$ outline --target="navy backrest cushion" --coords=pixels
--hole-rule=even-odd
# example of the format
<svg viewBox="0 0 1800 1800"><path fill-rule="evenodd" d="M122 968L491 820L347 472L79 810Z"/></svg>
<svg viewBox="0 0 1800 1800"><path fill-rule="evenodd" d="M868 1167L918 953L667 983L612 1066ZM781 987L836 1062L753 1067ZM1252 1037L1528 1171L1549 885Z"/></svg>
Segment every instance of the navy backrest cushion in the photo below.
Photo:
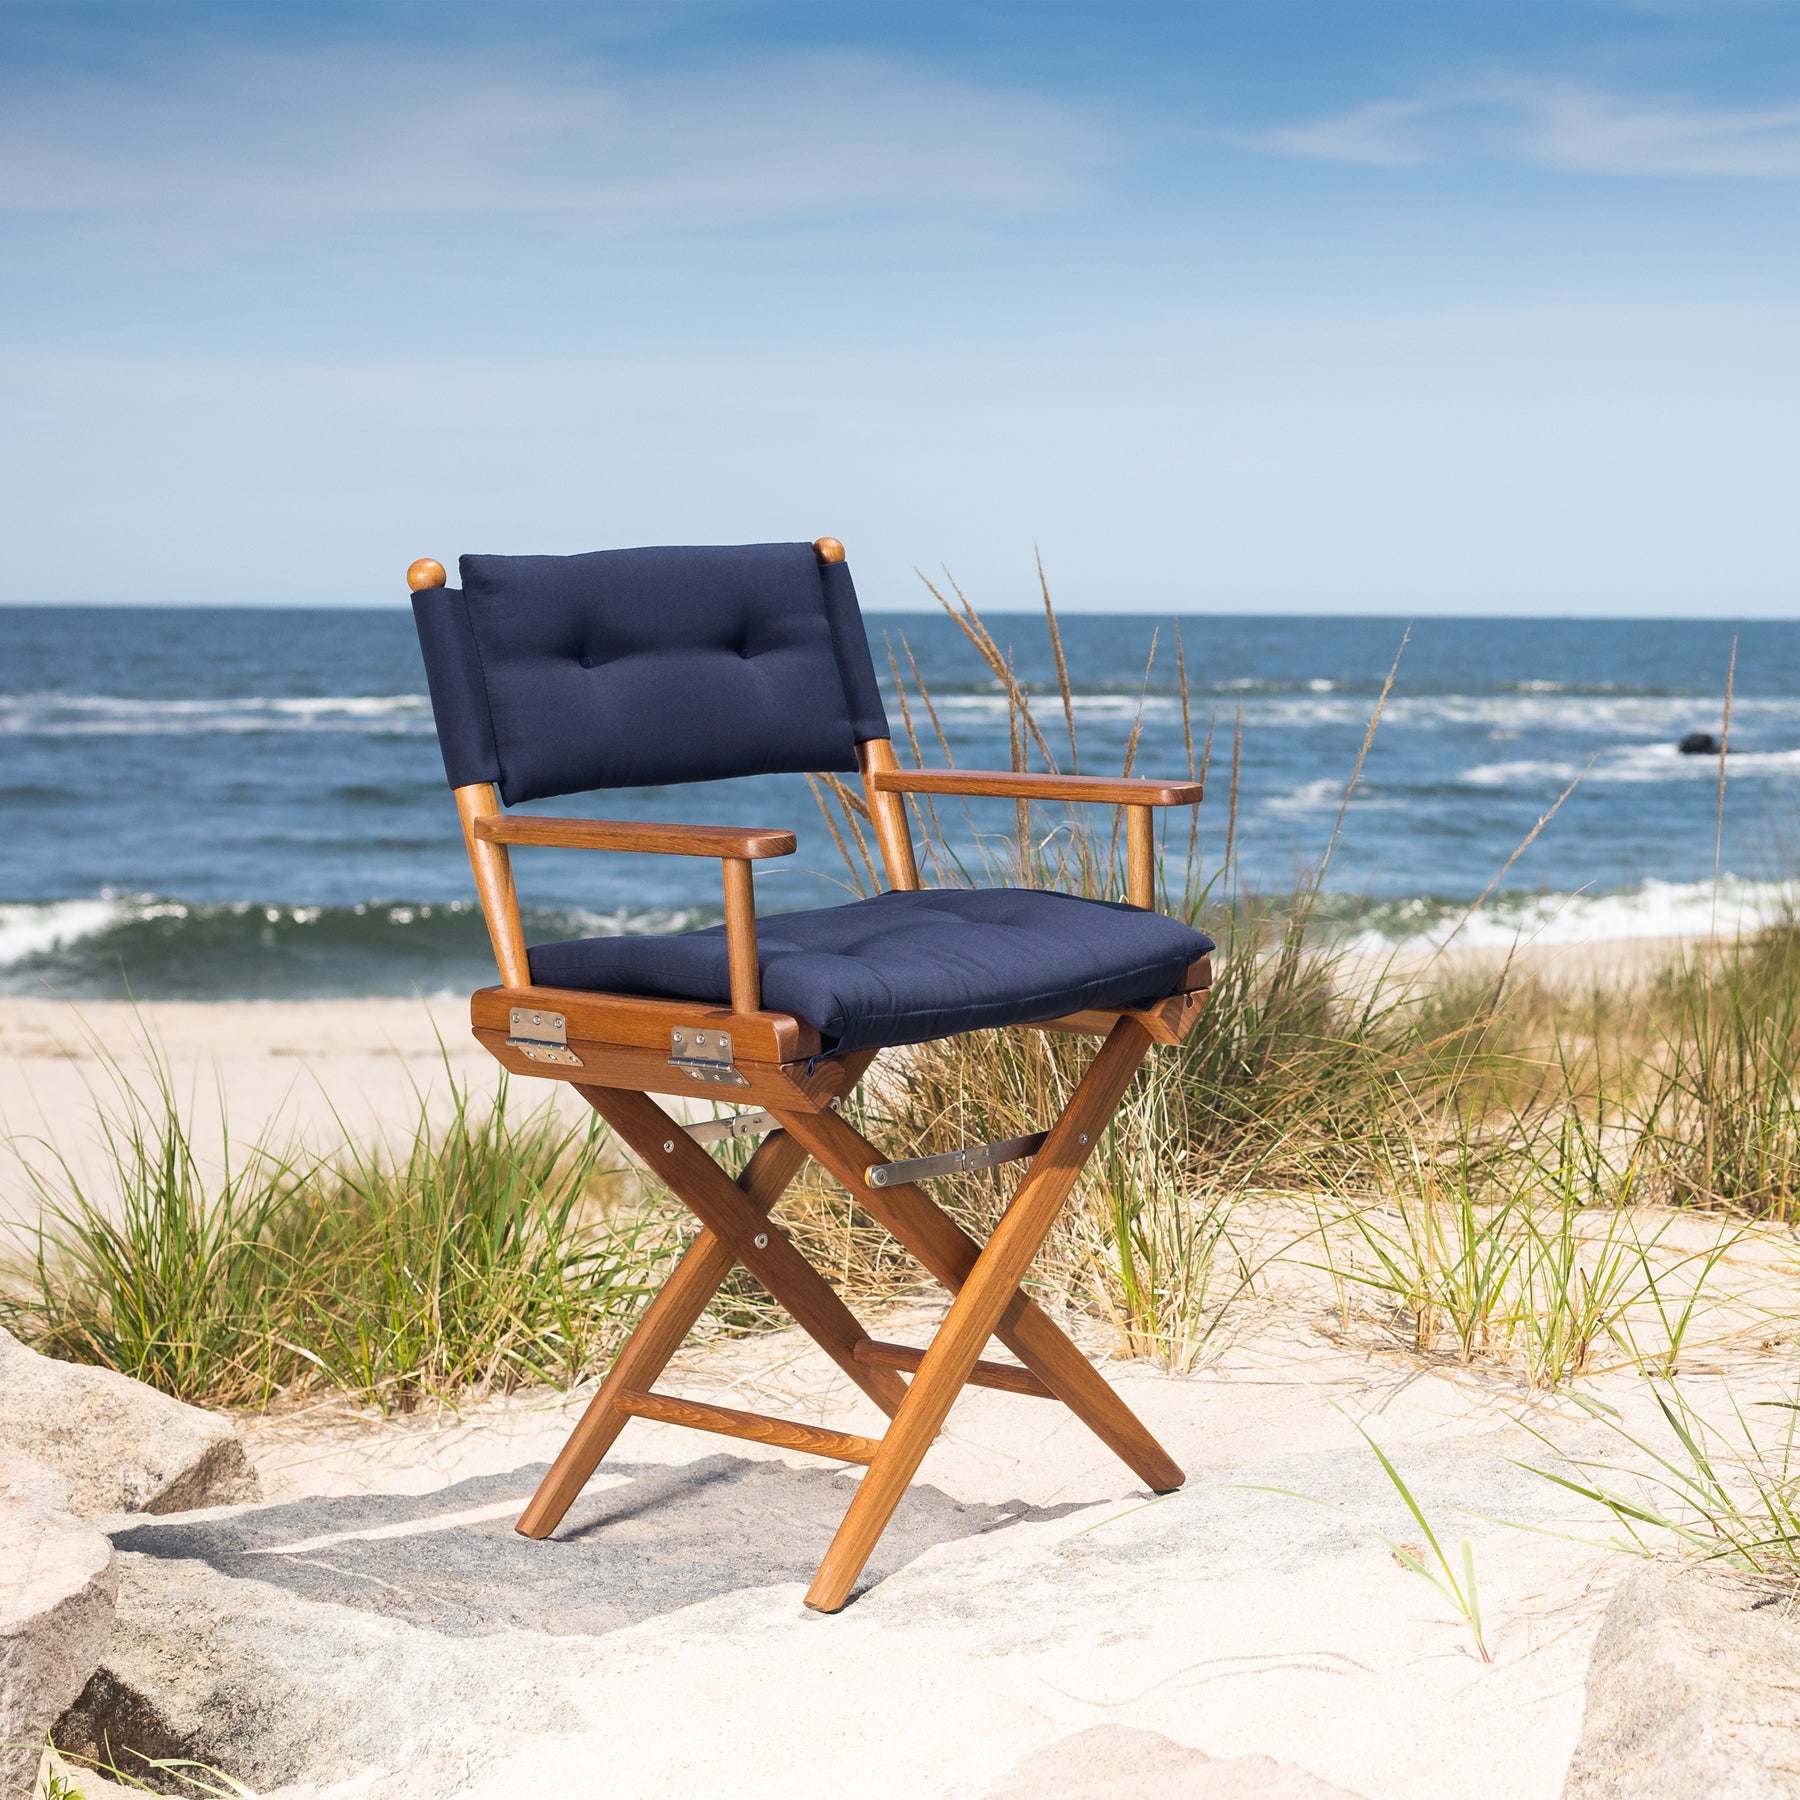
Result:
<svg viewBox="0 0 1800 1800"><path fill-rule="evenodd" d="M617 550L570 556L463 556L460 589L425 590L414 596L414 610L450 785L494 781L507 803L600 788L646 786L764 773L854 770L856 744L889 733L847 565L819 565L810 543Z"/></svg>

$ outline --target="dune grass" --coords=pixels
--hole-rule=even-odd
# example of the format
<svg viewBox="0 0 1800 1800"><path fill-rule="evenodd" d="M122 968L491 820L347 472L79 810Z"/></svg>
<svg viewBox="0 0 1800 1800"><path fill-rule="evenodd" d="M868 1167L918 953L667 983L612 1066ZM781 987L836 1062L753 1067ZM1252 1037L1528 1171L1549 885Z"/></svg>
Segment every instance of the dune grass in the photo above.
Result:
<svg viewBox="0 0 1800 1800"><path fill-rule="evenodd" d="M110 1194L89 1192L64 1158L31 1163L41 1213L26 1256L0 1294L0 1321L47 1355L114 1368L188 1401L253 1406L320 1386L403 1412L424 1400L576 1379L617 1342L676 1243L668 1219L608 1203L626 1176L603 1127L568 1128L547 1105L521 1111L503 1079L493 1100L478 1105L452 1076L446 1109L421 1104L409 1136L397 1146L346 1143L327 1158L259 1145L208 1174L167 1068L150 1044L151 1081L146 1089L108 1058L112 1094L96 1100Z"/></svg>
<svg viewBox="0 0 1800 1800"><path fill-rule="evenodd" d="M1665 966L1633 986L1552 987L1517 966L1387 965L1348 954L1321 906L1331 853L1278 901L1249 890L1235 856L1242 721L1193 716L1178 632L1174 637L1188 770L1225 788L1204 825L1182 812L1165 818L1160 880L1167 903L1219 939L1211 999L1186 1045L1152 1053L1047 1244L1032 1279L1047 1300L1109 1327L1120 1352L1185 1372L1205 1357L1237 1309L1268 1294L1277 1268L1305 1270L1337 1313L1426 1355L1504 1365L1541 1388L1621 1365L1678 1373L1733 1231L1794 1221L1800 1168L1800 928L1669 952ZM421 1109L402 1143L313 1155L259 1145L203 1175L182 1106L160 1064L147 1092L118 1071L102 1117L112 1194L85 1193L68 1165L39 1163L40 1230L0 1293L0 1320L48 1353L118 1368L187 1399L248 1406L309 1389L335 1389L393 1409L538 1381L569 1383L601 1364L691 1228L667 1198L632 1174L600 1125L571 1128L507 1090L480 1105L453 1083L448 1112ZM1092 1050L1084 1039L1007 1030L890 1054L853 1105L866 1132L901 1156L1040 1129L1060 1109ZM1124 847L1113 815L1076 806L932 802L911 803L922 868L929 883L1009 882L1118 898L1125 888ZM782 1206L783 1227L851 1298L866 1302L916 1291L923 1273L836 1187L810 1169ZM940 595L1008 700L1015 767L1081 768L1075 708L1064 671L1050 727L972 606ZM816 788L853 888L877 885L867 808L833 776ZM916 761L955 759L904 642L892 654L903 741ZM1002 1211L1016 1172L1005 1168L938 1183L942 1199L984 1236ZM714 1304L712 1328L752 1331L784 1318L741 1271ZM1716 1215L1722 1226L1703 1252L1670 1252L1667 1208ZM1379 724L1385 689L1346 785L1345 808ZM1055 615L1046 594L1046 625L1062 671Z"/></svg>
<svg viewBox="0 0 1800 1800"><path fill-rule="evenodd" d="M1776 1415L1775 1429L1760 1424L1727 1392L1718 1405L1704 1412L1671 1381L1654 1384L1660 1430L1631 1429L1609 1409L1589 1405L1590 1412L1610 1429L1617 1444L1617 1457L1570 1453L1539 1433L1556 1460L1534 1472L1608 1512L1625 1533L1616 1546L1649 1557L1672 1548L1684 1555L1769 1579L1791 1593L1800 1589L1800 1397L1752 1402L1753 1408Z"/></svg>

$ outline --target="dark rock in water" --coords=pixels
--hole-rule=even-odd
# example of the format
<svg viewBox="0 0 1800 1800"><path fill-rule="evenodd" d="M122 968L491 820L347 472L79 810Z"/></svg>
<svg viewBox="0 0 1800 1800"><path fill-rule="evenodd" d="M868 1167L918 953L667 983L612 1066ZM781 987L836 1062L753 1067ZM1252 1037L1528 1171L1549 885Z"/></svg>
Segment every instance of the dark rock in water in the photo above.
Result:
<svg viewBox="0 0 1800 1800"><path fill-rule="evenodd" d="M1684 736L1679 743L1678 748L1679 754L1701 756L1717 756L1721 748L1718 738L1711 734L1702 732L1693 732Z"/></svg>

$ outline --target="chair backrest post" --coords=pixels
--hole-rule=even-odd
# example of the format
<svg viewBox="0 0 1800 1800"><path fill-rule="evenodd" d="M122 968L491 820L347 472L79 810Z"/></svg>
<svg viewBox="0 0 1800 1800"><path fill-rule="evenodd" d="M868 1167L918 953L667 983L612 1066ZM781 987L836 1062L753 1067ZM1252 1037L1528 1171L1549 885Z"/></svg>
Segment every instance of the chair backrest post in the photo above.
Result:
<svg viewBox="0 0 1800 1800"><path fill-rule="evenodd" d="M477 818L496 816L503 810L493 784L474 784L454 790L468 854L502 984L508 987L530 986L529 963L508 851L505 846L477 839L474 828Z"/></svg>
<svg viewBox="0 0 1800 1800"><path fill-rule="evenodd" d="M870 782L873 773L895 770L898 766L891 739L871 739L856 747L866 802L869 807L890 889L914 891L921 887L903 794L875 790Z"/></svg>
<svg viewBox="0 0 1800 1800"><path fill-rule="evenodd" d="M916 890L920 885L907 816L905 799L901 795L872 791L869 780L871 772L898 767L890 738L872 738L856 745L858 766L890 890ZM843 543L834 537L823 537L814 541L815 554L822 565L841 563L847 558Z"/></svg>
<svg viewBox="0 0 1800 1800"><path fill-rule="evenodd" d="M757 1012L761 1007L760 977L751 861L739 858L722 858L724 885L729 974L732 1011Z"/></svg>
<svg viewBox="0 0 1800 1800"><path fill-rule="evenodd" d="M480 901L502 983L510 988L530 985L529 965L509 856L504 846L476 839L475 824L479 818L498 815L502 810L497 790L491 782L457 787L453 792ZM448 573L437 559L419 558L408 567L406 579L411 592L444 588Z"/></svg>

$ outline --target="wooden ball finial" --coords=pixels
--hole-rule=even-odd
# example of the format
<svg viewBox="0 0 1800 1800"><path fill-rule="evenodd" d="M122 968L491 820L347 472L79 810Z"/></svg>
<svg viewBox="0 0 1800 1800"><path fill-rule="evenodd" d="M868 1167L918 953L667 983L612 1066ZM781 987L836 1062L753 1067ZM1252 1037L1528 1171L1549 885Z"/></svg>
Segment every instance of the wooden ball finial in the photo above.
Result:
<svg viewBox="0 0 1800 1800"><path fill-rule="evenodd" d="M407 570L407 581L410 590L415 591L446 586L447 574L443 565L435 559L421 558L413 562Z"/></svg>
<svg viewBox="0 0 1800 1800"><path fill-rule="evenodd" d="M814 542L815 555L821 564L843 563L846 559L845 548L841 541L832 537L822 537Z"/></svg>

